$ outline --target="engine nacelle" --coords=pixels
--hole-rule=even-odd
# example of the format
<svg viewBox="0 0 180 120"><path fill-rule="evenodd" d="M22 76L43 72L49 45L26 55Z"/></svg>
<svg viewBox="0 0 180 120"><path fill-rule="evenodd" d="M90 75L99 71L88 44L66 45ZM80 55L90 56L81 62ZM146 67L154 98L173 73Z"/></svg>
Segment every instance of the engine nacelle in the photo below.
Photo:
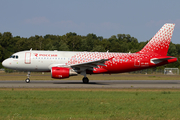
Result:
<svg viewBox="0 0 180 120"><path fill-rule="evenodd" d="M70 68L60 67L52 67L51 72L51 77L54 78L61 79L65 78L69 78L69 76L73 76L78 74L74 71L74 70Z"/></svg>

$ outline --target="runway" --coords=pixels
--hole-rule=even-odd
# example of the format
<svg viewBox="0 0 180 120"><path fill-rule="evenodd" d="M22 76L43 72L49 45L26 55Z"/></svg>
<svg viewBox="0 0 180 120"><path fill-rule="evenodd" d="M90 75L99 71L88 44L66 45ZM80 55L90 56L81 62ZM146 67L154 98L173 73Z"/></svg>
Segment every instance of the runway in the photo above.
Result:
<svg viewBox="0 0 180 120"><path fill-rule="evenodd" d="M88 88L107 89L123 89L127 88L136 89L174 89L180 89L180 80L92 80L87 84L82 83L81 80L44 80L46 81L40 80L31 80L31 82L29 83L25 83L25 81L0 81L0 88Z"/></svg>

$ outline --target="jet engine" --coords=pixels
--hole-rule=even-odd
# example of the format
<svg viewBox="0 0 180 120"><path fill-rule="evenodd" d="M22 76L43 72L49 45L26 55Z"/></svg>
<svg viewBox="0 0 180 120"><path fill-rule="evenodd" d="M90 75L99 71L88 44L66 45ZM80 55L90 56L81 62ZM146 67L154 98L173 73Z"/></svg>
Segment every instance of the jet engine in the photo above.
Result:
<svg viewBox="0 0 180 120"><path fill-rule="evenodd" d="M51 77L54 78L61 79L65 78L69 78L69 76L73 76L78 74L71 68L61 67L52 67L51 72Z"/></svg>

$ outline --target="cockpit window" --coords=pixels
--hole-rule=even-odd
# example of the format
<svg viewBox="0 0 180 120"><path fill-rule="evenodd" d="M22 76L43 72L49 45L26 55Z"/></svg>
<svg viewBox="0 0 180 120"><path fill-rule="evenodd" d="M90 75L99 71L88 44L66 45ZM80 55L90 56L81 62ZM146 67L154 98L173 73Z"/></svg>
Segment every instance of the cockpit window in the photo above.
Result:
<svg viewBox="0 0 180 120"><path fill-rule="evenodd" d="M18 55L13 55L9 58L18 59Z"/></svg>
<svg viewBox="0 0 180 120"><path fill-rule="evenodd" d="M14 58L16 56L13 55L9 58Z"/></svg>

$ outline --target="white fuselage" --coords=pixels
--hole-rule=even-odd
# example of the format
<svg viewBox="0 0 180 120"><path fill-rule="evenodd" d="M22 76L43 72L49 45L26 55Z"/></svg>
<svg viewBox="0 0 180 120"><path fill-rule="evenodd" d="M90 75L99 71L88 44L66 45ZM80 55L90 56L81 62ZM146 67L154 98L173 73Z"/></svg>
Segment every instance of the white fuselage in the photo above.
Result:
<svg viewBox="0 0 180 120"><path fill-rule="evenodd" d="M9 58L4 61L3 62L3 66L6 66L7 68L19 70L28 71L49 71L51 70L51 66L59 64L57 65L62 66L67 66L67 64L65 64L73 55L77 54L77 52L73 52L59 51L21 51L23 52L18 52L12 55L12 56L16 56L14 58L12 57Z"/></svg>
<svg viewBox="0 0 180 120"><path fill-rule="evenodd" d="M47 71L47 72L51 70L51 67L56 66L67 67L72 64L76 64L90 61L94 61L99 59L101 59L96 56L95 52L79 52L61 51L38 51L34 50L32 51L23 51L15 53L9 58L4 61L3 61L2 65L6 67L12 69L26 71ZM113 57L113 55L106 53L101 53L105 56L103 58L108 58ZM97 51L98 55L101 54L99 53L98 53ZM102 59L102 57L100 58ZM84 54L85 53L87 54Z"/></svg>

